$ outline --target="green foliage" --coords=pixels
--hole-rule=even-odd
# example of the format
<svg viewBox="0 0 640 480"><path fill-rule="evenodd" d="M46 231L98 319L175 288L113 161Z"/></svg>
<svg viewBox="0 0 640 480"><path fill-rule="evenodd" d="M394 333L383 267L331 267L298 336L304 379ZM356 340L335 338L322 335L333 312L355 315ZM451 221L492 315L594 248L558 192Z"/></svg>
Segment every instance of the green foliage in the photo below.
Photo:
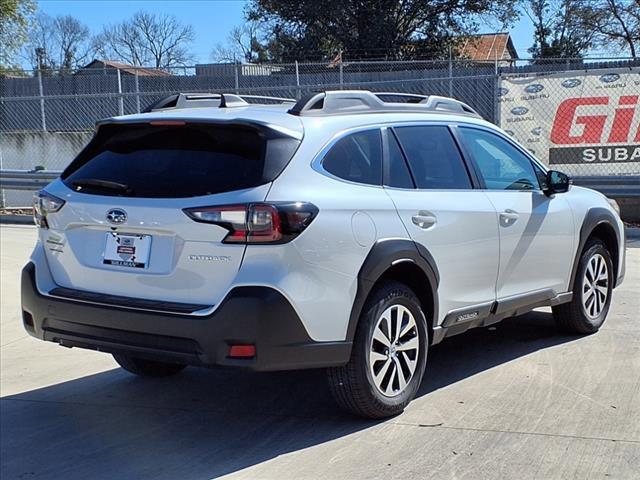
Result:
<svg viewBox="0 0 640 480"><path fill-rule="evenodd" d="M589 5L591 1L579 0L526 0L524 4L525 11L533 23L534 29L534 44L529 50L533 58L582 58L594 43L594 31L587 27L587 19L593 14Z"/></svg>
<svg viewBox="0 0 640 480"><path fill-rule="evenodd" d="M428 56L432 58L445 57L453 36L477 32L479 23L489 18L500 21L504 26L518 17L515 8L516 0L497 2L486 0L303 0L251 0L247 14L248 20L262 22L266 33L266 49L272 61L285 62L296 60L324 60L332 58L340 50L350 58L373 58L408 59Z"/></svg>
<svg viewBox="0 0 640 480"><path fill-rule="evenodd" d="M0 0L0 70L7 70L17 68L17 55L27 39L28 33L32 19L36 9L36 3L32 0Z"/></svg>

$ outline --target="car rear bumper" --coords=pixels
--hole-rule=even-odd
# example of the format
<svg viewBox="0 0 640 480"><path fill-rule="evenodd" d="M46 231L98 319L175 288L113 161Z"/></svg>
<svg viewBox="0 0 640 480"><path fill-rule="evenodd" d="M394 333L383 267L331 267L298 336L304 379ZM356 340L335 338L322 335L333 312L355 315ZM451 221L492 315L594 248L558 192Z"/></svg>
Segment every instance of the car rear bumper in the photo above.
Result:
<svg viewBox="0 0 640 480"><path fill-rule="evenodd" d="M58 343L63 346L86 348L112 353L123 353L163 361L205 366L235 366L258 370L283 370L325 367L343 365L348 361L351 351L351 342L316 342L311 339L292 306L282 294L270 287L235 287L214 312L206 316L202 316L144 311L129 308L125 305L103 305L77 301L43 294L38 291L34 263L30 262L23 268L21 283L23 322L28 333L39 339ZM256 349L255 358L229 358L230 345L254 345Z"/></svg>

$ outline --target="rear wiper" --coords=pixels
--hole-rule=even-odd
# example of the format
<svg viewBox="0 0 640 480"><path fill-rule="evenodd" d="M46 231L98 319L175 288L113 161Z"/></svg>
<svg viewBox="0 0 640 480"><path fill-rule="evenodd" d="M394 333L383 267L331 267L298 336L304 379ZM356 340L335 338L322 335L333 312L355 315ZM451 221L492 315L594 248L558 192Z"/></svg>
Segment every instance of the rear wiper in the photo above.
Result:
<svg viewBox="0 0 640 480"><path fill-rule="evenodd" d="M132 189L128 185L116 182L98 179L90 178L88 179L83 179L72 181L72 185L75 187L76 191L80 191L84 188L87 188L97 190L107 190L125 193L132 193Z"/></svg>

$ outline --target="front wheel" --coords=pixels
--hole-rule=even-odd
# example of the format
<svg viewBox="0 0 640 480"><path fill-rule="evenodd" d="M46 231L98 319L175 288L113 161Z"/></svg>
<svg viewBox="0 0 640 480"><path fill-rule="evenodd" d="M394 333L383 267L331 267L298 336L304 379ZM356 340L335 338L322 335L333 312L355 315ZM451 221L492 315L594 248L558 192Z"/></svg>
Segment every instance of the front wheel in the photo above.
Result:
<svg viewBox="0 0 640 480"><path fill-rule="evenodd" d="M561 330L569 333L586 334L593 333L599 330L606 318L611 303L613 284L613 267L610 253L604 243L598 239L593 239L588 242L580 259L573 287L573 298L571 302L553 307L553 313L556 323Z"/></svg>
<svg viewBox="0 0 640 480"><path fill-rule="evenodd" d="M154 361L128 355L120 354L113 354L113 356L116 361L121 367L129 372L139 376L152 377L164 377L174 375L182 371L187 366L182 364L169 363Z"/></svg>
<svg viewBox="0 0 640 480"><path fill-rule="evenodd" d="M420 385L425 370L429 340L426 319L419 301L412 290L399 282L389 281L381 284L371 294L363 310L355 336L351 359L346 366L328 369L328 376L330 388L338 404L343 408L360 416L371 418L383 418L401 413L415 395Z"/></svg>

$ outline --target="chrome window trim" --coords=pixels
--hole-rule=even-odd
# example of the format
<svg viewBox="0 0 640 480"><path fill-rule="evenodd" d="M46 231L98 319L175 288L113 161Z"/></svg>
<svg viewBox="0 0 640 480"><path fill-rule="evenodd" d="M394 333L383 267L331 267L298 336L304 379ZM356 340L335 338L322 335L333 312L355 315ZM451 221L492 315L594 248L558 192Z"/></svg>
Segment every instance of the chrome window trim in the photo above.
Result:
<svg viewBox="0 0 640 480"><path fill-rule="evenodd" d="M409 120L377 122L372 124L355 126L342 129L335 133L323 146L310 162L312 169L326 177L345 183L362 187L385 189L393 189L401 191L432 192L449 192L462 191L467 192L471 190L496 192L500 191L511 192L544 192L541 188L530 190L496 190L471 187L470 189L425 189L417 188L409 189L379 185L374 185L355 182L340 178L325 170L322 163L329 150L340 140L350 134L370 130L380 130L382 140L382 129L410 126L445 126L466 127L479 129L495 135L507 142L520 152L534 164L534 170L536 165L546 174L549 169L526 149L506 134L497 126L492 127L478 123L461 120L450 120L434 119L430 120L422 119L420 120Z"/></svg>
<svg viewBox="0 0 640 480"><path fill-rule="evenodd" d="M433 125L448 126L456 124L456 122L448 121L444 121L440 119L434 120L418 120L396 121L379 122L371 124L346 128L338 131L328 140L310 162L312 169L325 176L344 183L366 187L384 189L383 184L377 185L367 184L350 181L336 176L327 171L322 165L324 158L330 149L341 139L351 134L371 130L379 130L382 142L382 129L387 128L393 128L397 126L410 126ZM420 190L427 191L433 191L435 190L415 189L402 189L400 190L416 191Z"/></svg>

